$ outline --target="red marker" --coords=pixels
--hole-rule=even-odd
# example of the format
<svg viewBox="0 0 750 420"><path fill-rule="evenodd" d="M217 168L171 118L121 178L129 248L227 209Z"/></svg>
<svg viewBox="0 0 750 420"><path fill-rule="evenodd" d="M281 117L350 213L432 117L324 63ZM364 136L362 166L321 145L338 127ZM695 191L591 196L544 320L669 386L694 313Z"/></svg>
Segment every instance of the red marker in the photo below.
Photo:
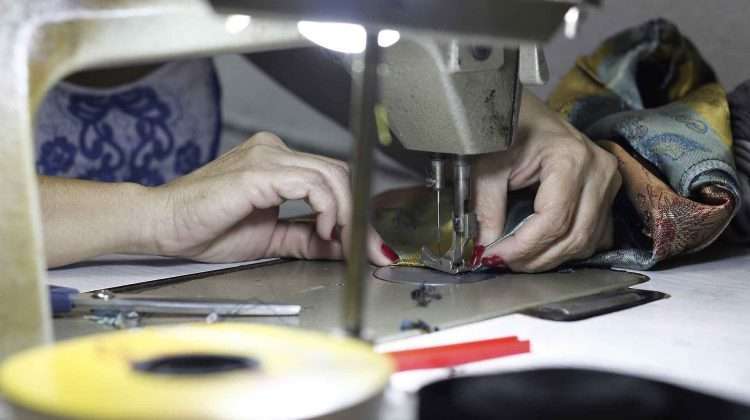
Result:
<svg viewBox="0 0 750 420"><path fill-rule="evenodd" d="M502 338L432 347L386 353L393 357L396 363L396 370L400 372L410 370L451 367L462 364L530 352L530 344L528 340L520 341L516 336Z"/></svg>

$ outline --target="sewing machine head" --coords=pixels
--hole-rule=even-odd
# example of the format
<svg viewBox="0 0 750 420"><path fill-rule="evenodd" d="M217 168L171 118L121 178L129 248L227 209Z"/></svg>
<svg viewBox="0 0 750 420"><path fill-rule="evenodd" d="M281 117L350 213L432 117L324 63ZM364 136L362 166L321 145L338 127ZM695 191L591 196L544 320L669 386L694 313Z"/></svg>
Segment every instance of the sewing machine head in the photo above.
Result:
<svg viewBox="0 0 750 420"><path fill-rule="evenodd" d="M434 38L416 37L402 41L384 51L384 62L389 70L381 83L383 100L388 110L391 128L406 148L433 154L428 185L433 189L438 213L436 226L437 236L441 237L440 203L444 198L448 175L452 180L452 242L443 255L437 255L425 245L422 249L421 260L427 266L447 273L456 274L472 270L466 256L476 236L477 222L470 205L472 155L505 151L512 144L520 103L520 82L543 84L547 78L547 69L542 52L535 45L499 47L466 44L457 40L439 41Z"/></svg>

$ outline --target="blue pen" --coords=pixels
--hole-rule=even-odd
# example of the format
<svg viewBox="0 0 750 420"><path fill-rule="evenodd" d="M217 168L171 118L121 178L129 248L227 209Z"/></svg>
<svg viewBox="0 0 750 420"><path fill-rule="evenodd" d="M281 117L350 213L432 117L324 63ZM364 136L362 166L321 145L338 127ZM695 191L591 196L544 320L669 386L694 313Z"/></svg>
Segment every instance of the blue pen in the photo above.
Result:
<svg viewBox="0 0 750 420"><path fill-rule="evenodd" d="M266 303L257 303L250 300L179 298L149 297L138 295L116 295L108 291L99 292L95 295L85 294L80 294L77 289L57 286L49 286L51 308L54 316L60 316L70 313L75 309L87 311L107 310L126 311L134 311L145 314L190 315L205 316L214 313L220 316L230 317L235 316L297 316L301 311L301 306L297 305Z"/></svg>

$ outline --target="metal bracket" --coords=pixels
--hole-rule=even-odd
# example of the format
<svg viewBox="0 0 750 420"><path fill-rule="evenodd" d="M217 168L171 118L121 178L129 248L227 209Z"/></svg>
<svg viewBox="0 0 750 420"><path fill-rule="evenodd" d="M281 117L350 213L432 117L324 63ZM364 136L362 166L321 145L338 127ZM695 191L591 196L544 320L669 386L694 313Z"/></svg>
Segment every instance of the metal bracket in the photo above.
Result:
<svg viewBox="0 0 750 420"><path fill-rule="evenodd" d="M240 32L230 31L226 24L226 18L218 15L202 0L128 0L112 1L38 0L30 1L0 0L0 57L3 61L3 75L0 79L0 181L3 187L0 202L0 352L0 359L20 349L50 341L52 335L45 274L46 268L42 242L40 203L34 166L32 122L36 109L51 86L66 75L83 68L171 60L181 57L207 55L237 51L247 52L309 45L297 31L296 22L254 17L250 25Z"/></svg>

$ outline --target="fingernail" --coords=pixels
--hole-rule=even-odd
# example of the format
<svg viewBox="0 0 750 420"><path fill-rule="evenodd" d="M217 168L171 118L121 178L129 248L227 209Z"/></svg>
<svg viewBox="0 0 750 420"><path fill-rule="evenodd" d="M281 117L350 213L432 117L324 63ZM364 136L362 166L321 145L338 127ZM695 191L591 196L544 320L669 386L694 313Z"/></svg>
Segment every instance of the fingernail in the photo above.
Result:
<svg viewBox="0 0 750 420"><path fill-rule="evenodd" d="M381 246L381 251L385 257L386 256L392 263L396 263L399 259L398 255L394 250L384 243Z"/></svg>
<svg viewBox="0 0 750 420"><path fill-rule="evenodd" d="M481 261L482 256L485 250L485 246L481 245L476 245L473 250L473 252L470 261L470 265L471 267L475 267L479 265Z"/></svg>
<svg viewBox="0 0 750 420"><path fill-rule="evenodd" d="M484 258L482 258L481 262L483 266L487 267L496 268L505 268L505 263L501 256L496 255L492 255Z"/></svg>
<svg viewBox="0 0 750 420"><path fill-rule="evenodd" d="M339 241L340 239L340 228L338 225L333 228L330 235L330 239L333 241Z"/></svg>

